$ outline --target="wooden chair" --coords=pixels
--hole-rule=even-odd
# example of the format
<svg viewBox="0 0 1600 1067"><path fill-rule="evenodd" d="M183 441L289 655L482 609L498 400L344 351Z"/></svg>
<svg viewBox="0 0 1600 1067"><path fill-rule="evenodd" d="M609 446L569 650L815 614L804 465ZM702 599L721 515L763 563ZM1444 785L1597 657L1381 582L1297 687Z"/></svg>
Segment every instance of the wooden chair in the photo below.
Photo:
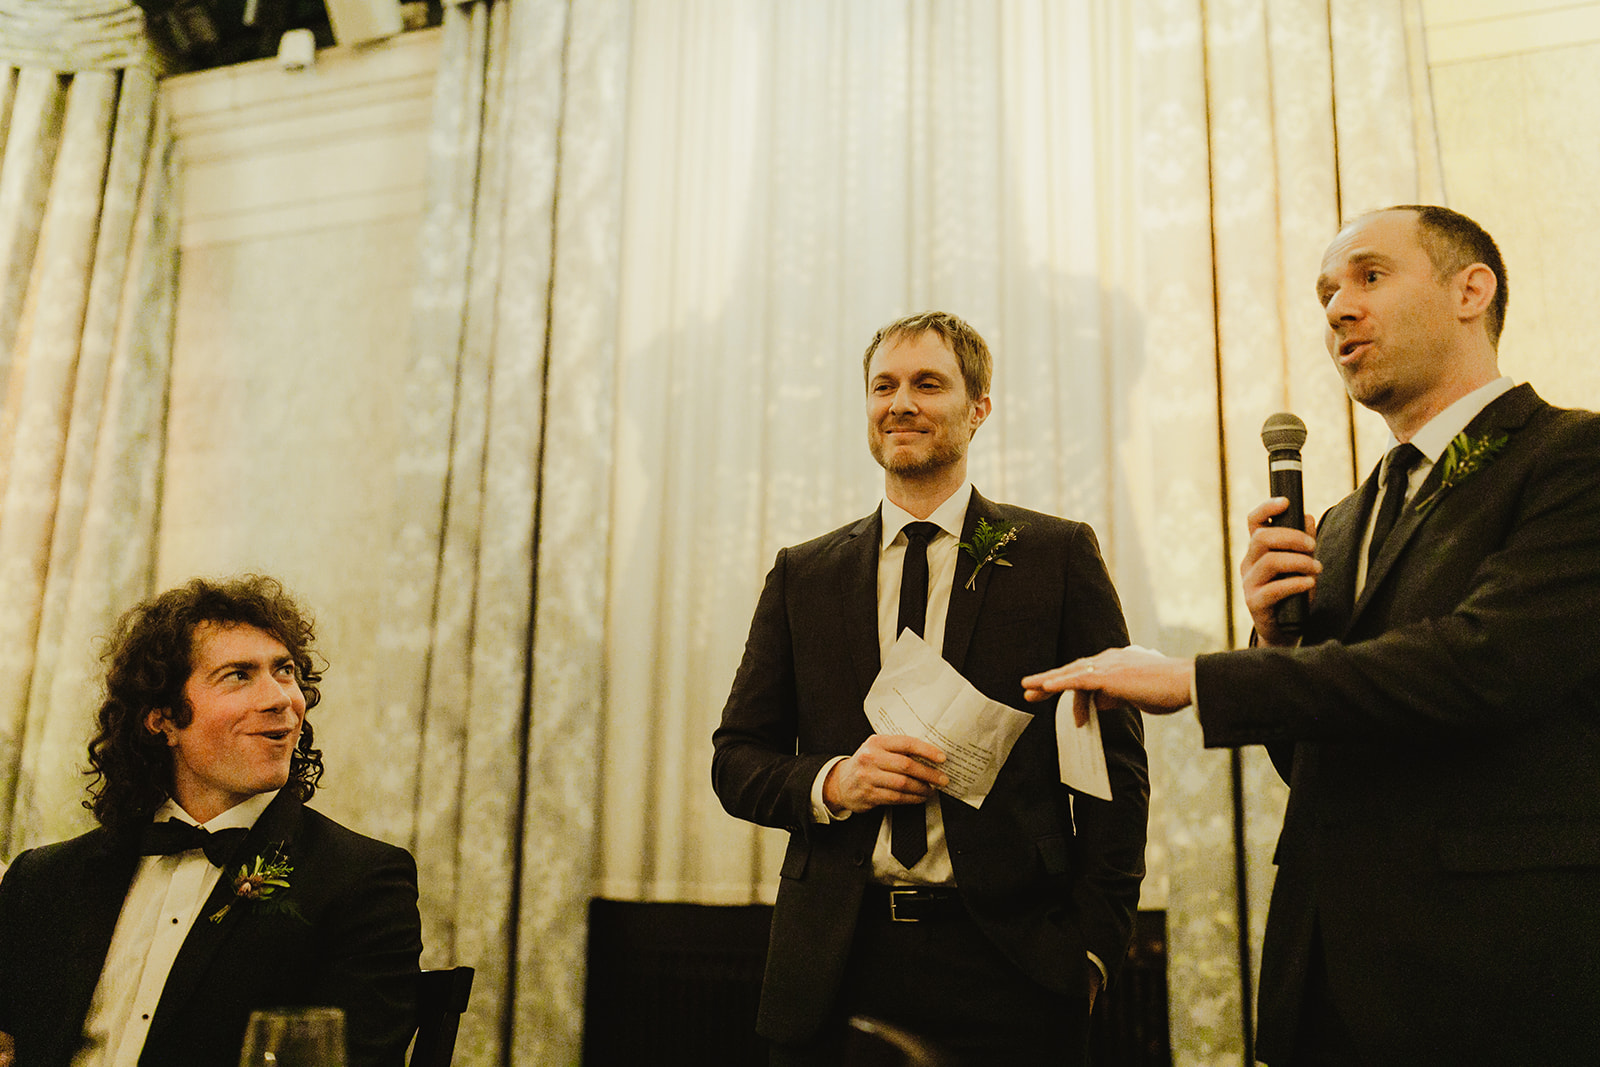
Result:
<svg viewBox="0 0 1600 1067"><path fill-rule="evenodd" d="M473 967L460 966L451 969L425 970L418 975L417 996L418 1029L410 1060L410 1067L450 1067L453 1056L461 1015L467 1008L475 971Z"/></svg>

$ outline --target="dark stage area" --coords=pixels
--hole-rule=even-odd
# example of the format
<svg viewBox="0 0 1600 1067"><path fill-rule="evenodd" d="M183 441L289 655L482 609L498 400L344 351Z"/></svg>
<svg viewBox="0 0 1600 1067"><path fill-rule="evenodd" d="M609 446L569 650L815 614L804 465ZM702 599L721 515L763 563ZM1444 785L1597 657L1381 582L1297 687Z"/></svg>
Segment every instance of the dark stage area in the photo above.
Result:
<svg viewBox="0 0 1600 1067"><path fill-rule="evenodd" d="M640 1063L702 1065L709 1067L761 1067L767 1062L764 1044L753 1032L771 913L769 905L715 906L594 900L590 905L584 1063L590 1067L615 1067ZM1138 912L1134 943L1117 983L1097 1002L1090 1051L1095 1067L1172 1067L1167 1020L1165 912Z"/></svg>

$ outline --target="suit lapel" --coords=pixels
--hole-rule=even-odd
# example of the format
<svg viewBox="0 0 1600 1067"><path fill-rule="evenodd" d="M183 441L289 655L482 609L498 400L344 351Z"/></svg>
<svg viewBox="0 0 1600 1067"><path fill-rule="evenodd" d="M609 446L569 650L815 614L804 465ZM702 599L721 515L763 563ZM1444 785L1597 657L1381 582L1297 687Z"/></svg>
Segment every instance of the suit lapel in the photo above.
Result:
<svg viewBox="0 0 1600 1067"><path fill-rule="evenodd" d="M236 899L234 880L240 867L281 842L290 863L294 863L293 845L301 820L301 801L285 788L262 814L239 850L223 871L179 951L162 993L150 1032L152 1040L175 1015L174 1008L188 1002L198 983L210 973L211 965L220 947L243 921L248 920L255 903ZM210 918L225 905L232 905L218 922Z"/></svg>
<svg viewBox="0 0 1600 1067"><path fill-rule="evenodd" d="M979 571L971 589L966 588L977 564L968 552L958 550L956 566L947 611L942 653L943 658L959 670L964 664L993 567L987 567ZM963 521L961 541L971 544L979 520L987 520L992 524L998 524L1000 519L993 506L974 489Z"/></svg>
<svg viewBox="0 0 1600 1067"><path fill-rule="evenodd" d="M843 624L848 656L863 699L880 671L881 659L878 631L877 570L880 555L882 526L881 508L856 524L848 533L839 548L836 573L838 602L843 605Z"/></svg>
<svg viewBox="0 0 1600 1067"><path fill-rule="evenodd" d="M843 620L850 661L864 698L882 668L878 631L877 568L881 552L882 529L881 508L852 527L840 547L837 572L839 602L844 605ZM943 659L960 669L966 656L993 567L983 568L970 590L965 588L977 564L967 553L958 551L942 646ZM993 524L1002 520L994 506L974 489L962 526L962 540L970 543L978 521L986 519Z"/></svg>
<svg viewBox="0 0 1600 1067"><path fill-rule="evenodd" d="M1434 465L1408 505L1404 508L1370 568L1364 585L1355 603L1350 619L1352 625L1370 601L1375 591L1390 573L1401 554L1435 512L1420 513L1417 506L1438 488L1443 476L1443 456ZM1523 384L1495 399L1468 424L1464 432L1471 436L1499 432L1512 433L1521 428L1544 403L1529 385ZM1342 558L1354 559L1354 552L1347 552ZM1375 484L1378 471L1368 481Z"/></svg>
<svg viewBox="0 0 1600 1067"><path fill-rule="evenodd" d="M1427 517L1418 513L1415 503L1424 499L1437 488L1442 476L1442 463L1435 463L1407 506L1402 509L1376 557L1371 560L1364 584L1357 598L1351 617L1352 624L1370 601L1374 593L1391 570L1395 562ZM1381 461L1370 480L1376 483L1382 466ZM1363 532L1367 523L1363 522Z"/></svg>
<svg viewBox="0 0 1600 1067"><path fill-rule="evenodd" d="M1353 497L1329 510L1317 530L1317 557L1325 568L1317 584L1315 611L1333 621L1332 628L1342 636L1352 618L1357 592L1355 588L1357 555L1361 536L1374 506L1377 493L1378 475L1376 469Z"/></svg>

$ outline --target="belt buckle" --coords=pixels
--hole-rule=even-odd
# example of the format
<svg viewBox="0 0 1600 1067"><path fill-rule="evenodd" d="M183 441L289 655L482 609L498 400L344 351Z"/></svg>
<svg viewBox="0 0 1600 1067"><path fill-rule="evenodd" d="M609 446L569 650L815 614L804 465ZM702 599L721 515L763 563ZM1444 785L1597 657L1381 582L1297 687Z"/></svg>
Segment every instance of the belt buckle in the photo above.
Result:
<svg viewBox="0 0 1600 1067"><path fill-rule="evenodd" d="M912 887L893 887L889 888L890 919L894 922L903 922L914 923L922 920L911 916L901 917L897 910L899 898L906 897L908 904L914 902L918 891Z"/></svg>

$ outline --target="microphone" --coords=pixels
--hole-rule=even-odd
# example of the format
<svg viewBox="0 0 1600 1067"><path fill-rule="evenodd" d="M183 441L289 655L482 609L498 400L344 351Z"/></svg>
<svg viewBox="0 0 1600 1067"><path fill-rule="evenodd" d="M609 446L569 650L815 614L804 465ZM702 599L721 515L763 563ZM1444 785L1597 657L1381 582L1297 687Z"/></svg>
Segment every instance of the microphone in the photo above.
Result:
<svg viewBox="0 0 1600 1067"><path fill-rule="evenodd" d="M1301 450L1307 437L1307 429L1302 420L1291 413L1281 412L1267 417L1261 432L1262 442L1268 453L1270 495L1277 497L1286 497L1290 503L1284 512L1268 520L1268 525L1305 530ZM1297 637L1302 634L1309 607L1309 594L1301 593L1286 598L1275 605L1275 620L1280 631L1286 636Z"/></svg>

